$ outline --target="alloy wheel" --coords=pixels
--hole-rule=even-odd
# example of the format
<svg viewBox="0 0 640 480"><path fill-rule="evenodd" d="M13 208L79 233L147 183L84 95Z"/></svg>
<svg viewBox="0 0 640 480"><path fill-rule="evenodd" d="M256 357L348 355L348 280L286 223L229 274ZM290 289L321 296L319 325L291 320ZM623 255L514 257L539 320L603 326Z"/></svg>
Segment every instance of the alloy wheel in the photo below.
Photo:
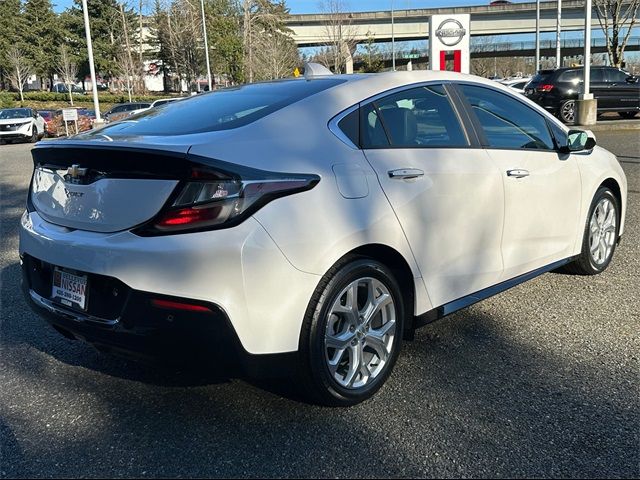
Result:
<svg viewBox="0 0 640 480"><path fill-rule="evenodd" d="M392 353L396 331L396 307L389 289L381 281L371 277L363 277L351 282L336 298L328 314L324 343L324 349L326 365L333 379L344 388L357 389L365 386L382 373L389 364Z"/></svg>
<svg viewBox="0 0 640 480"><path fill-rule="evenodd" d="M575 116L575 101L568 101L563 103L561 107L561 116L563 120L567 123L573 123Z"/></svg>
<svg viewBox="0 0 640 480"><path fill-rule="evenodd" d="M589 225L589 246L591 258L596 265L602 265L608 260L612 253L616 240L616 227L617 217L615 205L609 198L602 198L598 203L593 211Z"/></svg>

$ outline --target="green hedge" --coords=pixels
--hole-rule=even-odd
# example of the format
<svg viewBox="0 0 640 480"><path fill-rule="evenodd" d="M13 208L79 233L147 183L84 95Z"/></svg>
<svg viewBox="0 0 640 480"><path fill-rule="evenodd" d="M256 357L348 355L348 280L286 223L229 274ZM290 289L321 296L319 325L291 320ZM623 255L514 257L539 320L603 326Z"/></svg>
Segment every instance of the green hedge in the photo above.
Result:
<svg viewBox="0 0 640 480"><path fill-rule="evenodd" d="M4 92L0 91L0 108L9 108L14 106L14 94L10 92Z"/></svg>
<svg viewBox="0 0 640 480"><path fill-rule="evenodd" d="M69 100L68 94L48 92L25 92L24 95L25 102L29 101L44 102L64 102ZM125 103L129 101L129 98L127 94L114 94L105 92L98 95L100 101L107 103ZM133 102L152 102L155 100L169 96L164 94L157 95L133 96L132 97ZM90 94L86 95L73 94L74 101L84 102L85 101L91 101L92 97ZM20 98L18 93L11 94L14 100L19 102Z"/></svg>

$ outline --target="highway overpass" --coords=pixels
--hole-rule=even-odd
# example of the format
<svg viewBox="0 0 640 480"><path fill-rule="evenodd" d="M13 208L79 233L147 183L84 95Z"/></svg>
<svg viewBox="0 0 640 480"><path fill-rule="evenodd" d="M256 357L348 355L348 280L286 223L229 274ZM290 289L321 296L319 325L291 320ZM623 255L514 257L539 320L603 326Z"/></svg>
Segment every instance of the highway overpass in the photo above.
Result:
<svg viewBox="0 0 640 480"><path fill-rule="evenodd" d="M394 16L394 34L396 41L425 40L429 35L429 17L436 14L470 14L471 22L471 36L508 35L535 32L536 2L491 6L485 5L458 7L396 10ZM361 42L366 41L369 35L377 42L391 42L391 11L386 11L345 13L344 37ZM328 43L327 25L331 18L328 14L296 14L289 17L286 25L292 30L294 40L299 47L317 46ZM584 0L564 0L562 4L562 31L575 31L584 29ZM541 19L540 28L542 32L551 32L556 30L556 16L557 2L541 2ZM598 18L594 8L593 14L592 28L600 29Z"/></svg>

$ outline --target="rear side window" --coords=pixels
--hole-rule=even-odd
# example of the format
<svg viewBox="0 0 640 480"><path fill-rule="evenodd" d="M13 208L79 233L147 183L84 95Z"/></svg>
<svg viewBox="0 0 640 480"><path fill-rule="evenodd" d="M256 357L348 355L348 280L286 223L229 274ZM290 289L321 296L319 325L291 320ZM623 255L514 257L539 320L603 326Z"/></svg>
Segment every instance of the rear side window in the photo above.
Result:
<svg viewBox="0 0 640 480"><path fill-rule="evenodd" d="M561 73L558 78L558 82L567 83L578 83L583 81L583 69L568 70Z"/></svg>
<svg viewBox="0 0 640 480"><path fill-rule="evenodd" d="M396 147L460 147L469 146L466 137L444 89L442 85L432 85L412 89L393 94L375 102L372 107L365 111L366 116L361 120L368 131L365 137L370 139L368 146L377 147L388 145ZM384 133L388 141L384 142Z"/></svg>
<svg viewBox="0 0 640 480"><path fill-rule="evenodd" d="M468 85L462 85L461 88L477 118L488 143L488 147L503 149L539 149L550 150L554 149L554 144L545 118L539 113L513 98L500 92L487 88Z"/></svg>
<svg viewBox="0 0 640 480"><path fill-rule="evenodd" d="M630 75L622 71L614 69L607 69L605 74L606 76L606 81L613 83L622 83L626 82L626 78Z"/></svg>
<svg viewBox="0 0 640 480"><path fill-rule="evenodd" d="M101 134L118 133L145 135L179 135L236 128L253 122L269 114L309 96L344 82L344 80L332 78L320 78L322 79L305 80L301 79L249 84L220 90L195 96L176 102L171 102L159 109L151 109L141 113L126 123L117 123L100 130Z"/></svg>

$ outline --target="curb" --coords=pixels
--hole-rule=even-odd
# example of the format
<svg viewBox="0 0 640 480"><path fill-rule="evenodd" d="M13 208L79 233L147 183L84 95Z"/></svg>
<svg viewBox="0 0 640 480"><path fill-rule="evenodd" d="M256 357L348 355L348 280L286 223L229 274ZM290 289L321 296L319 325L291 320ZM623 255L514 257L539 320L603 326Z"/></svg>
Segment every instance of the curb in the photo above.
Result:
<svg viewBox="0 0 640 480"><path fill-rule="evenodd" d="M640 121L620 120L622 121L601 121L594 125L576 125L576 127L588 129L594 132L617 131L631 131L640 130Z"/></svg>

